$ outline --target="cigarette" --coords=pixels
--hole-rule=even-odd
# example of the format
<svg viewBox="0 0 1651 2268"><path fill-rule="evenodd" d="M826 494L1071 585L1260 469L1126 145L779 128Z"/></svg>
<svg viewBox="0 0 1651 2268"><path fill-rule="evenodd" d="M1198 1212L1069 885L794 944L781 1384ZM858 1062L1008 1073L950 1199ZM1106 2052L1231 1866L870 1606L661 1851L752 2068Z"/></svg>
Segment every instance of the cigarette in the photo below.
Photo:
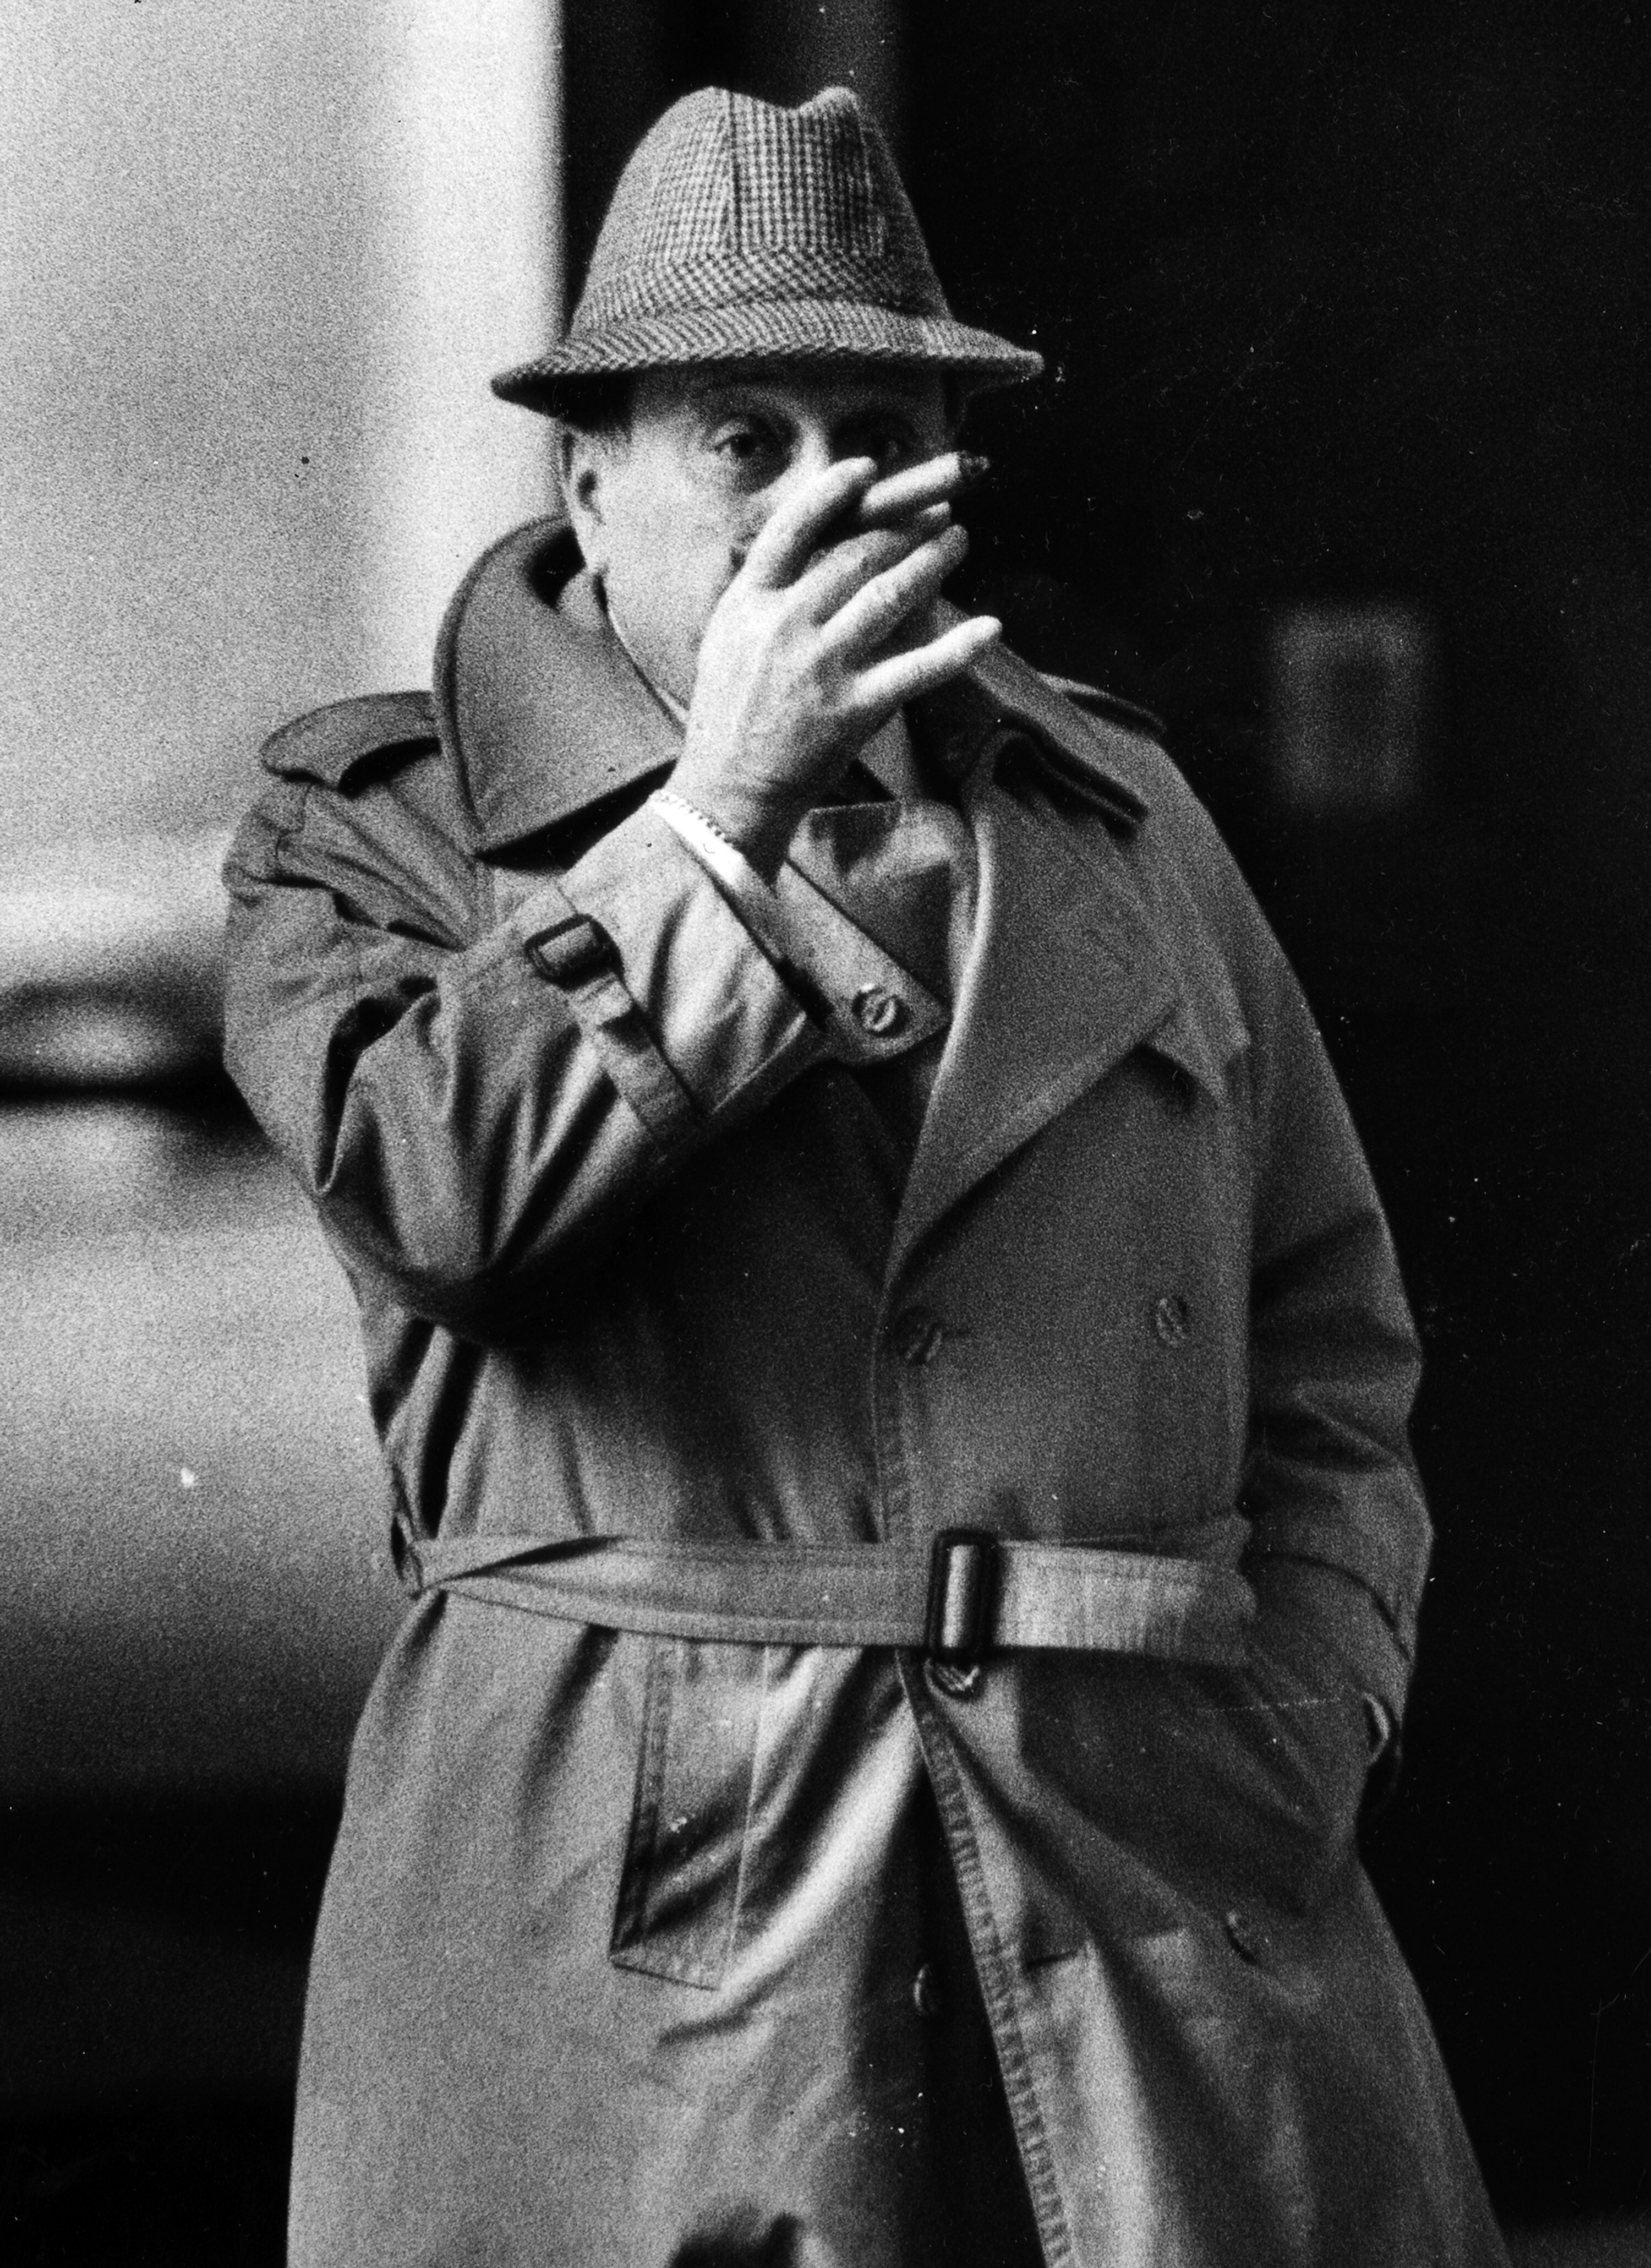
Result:
<svg viewBox="0 0 1651 2268"><path fill-rule="evenodd" d="M845 518L851 529L888 526L936 504L944 504L984 477L990 465L985 457L961 452L950 452L877 482L864 493L856 508Z"/></svg>

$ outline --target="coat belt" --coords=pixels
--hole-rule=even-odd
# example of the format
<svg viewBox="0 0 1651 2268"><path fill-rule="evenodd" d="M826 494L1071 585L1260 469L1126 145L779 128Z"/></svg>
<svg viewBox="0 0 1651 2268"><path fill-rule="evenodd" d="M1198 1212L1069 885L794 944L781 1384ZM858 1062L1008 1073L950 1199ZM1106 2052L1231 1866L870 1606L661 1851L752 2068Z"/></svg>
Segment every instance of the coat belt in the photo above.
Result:
<svg viewBox="0 0 1651 2268"><path fill-rule="evenodd" d="M928 1546L877 1543L826 1546L764 1541L703 1542L489 1536L426 1542L397 1531L402 1582L415 1597L438 1591L591 1626L698 1641L918 1650L945 1662L966 1662L994 1649L1044 1649L1144 1654L1214 1663L1242 1662L1255 1596L1234 1564L1248 1528L1233 1516L1177 1533L1178 1555L1022 1541L967 1528L945 1530Z"/></svg>

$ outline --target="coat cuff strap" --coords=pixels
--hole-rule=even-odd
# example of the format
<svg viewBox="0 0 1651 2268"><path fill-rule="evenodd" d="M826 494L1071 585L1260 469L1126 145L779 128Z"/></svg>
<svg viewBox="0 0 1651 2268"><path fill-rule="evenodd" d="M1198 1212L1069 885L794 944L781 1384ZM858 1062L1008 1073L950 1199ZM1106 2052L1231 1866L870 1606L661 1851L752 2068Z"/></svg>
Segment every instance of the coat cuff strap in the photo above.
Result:
<svg viewBox="0 0 1651 2268"><path fill-rule="evenodd" d="M621 957L611 937L598 923L564 901L565 911L523 939L523 951L539 976L563 995L576 1022L599 1049L607 1074L663 1153L671 1154L692 1135L701 1120L695 1103L658 1048L637 1005L623 983Z"/></svg>

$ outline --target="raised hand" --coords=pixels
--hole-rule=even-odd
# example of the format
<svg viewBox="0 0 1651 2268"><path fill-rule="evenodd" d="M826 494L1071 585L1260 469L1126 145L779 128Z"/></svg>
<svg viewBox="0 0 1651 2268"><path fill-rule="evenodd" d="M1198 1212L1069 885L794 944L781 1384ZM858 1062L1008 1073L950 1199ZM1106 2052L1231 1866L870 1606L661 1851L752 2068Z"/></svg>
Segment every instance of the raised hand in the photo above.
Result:
<svg viewBox="0 0 1651 2268"><path fill-rule="evenodd" d="M877 483L873 459L842 460L803 483L768 517L708 622L700 650L684 753L671 784L767 873L776 871L801 815L837 780L857 752L901 704L955 678L1002 633L994 618L976 616L932 636L933 601L966 553L967 536L950 519L950 498L970 478L970 463L951 451Z"/></svg>

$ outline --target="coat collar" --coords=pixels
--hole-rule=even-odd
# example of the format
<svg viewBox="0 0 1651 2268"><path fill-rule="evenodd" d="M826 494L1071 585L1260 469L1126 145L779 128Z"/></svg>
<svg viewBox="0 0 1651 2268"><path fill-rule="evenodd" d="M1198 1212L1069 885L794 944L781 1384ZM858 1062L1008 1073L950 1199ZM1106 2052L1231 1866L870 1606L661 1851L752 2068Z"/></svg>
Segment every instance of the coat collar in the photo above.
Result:
<svg viewBox="0 0 1651 2268"><path fill-rule="evenodd" d="M667 771L679 753L681 737L613 635L592 579L583 571L572 534L563 522L547 519L516 530L482 556L451 603L437 644L433 689L438 725L463 772L473 819L473 850L496 853Z"/></svg>
<svg viewBox="0 0 1651 2268"><path fill-rule="evenodd" d="M441 626L433 688L439 730L461 767L473 820L473 850L494 854L664 776L679 754L679 734L615 638L566 522L547 518L518 528L486 552L460 586ZM1126 731L1083 714L1016 657L999 650L987 656L957 688L923 706L966 764L986 739L1008 728L1030 735L1050 777L1125 833L1140 824L1148 807Z"/></svg>

